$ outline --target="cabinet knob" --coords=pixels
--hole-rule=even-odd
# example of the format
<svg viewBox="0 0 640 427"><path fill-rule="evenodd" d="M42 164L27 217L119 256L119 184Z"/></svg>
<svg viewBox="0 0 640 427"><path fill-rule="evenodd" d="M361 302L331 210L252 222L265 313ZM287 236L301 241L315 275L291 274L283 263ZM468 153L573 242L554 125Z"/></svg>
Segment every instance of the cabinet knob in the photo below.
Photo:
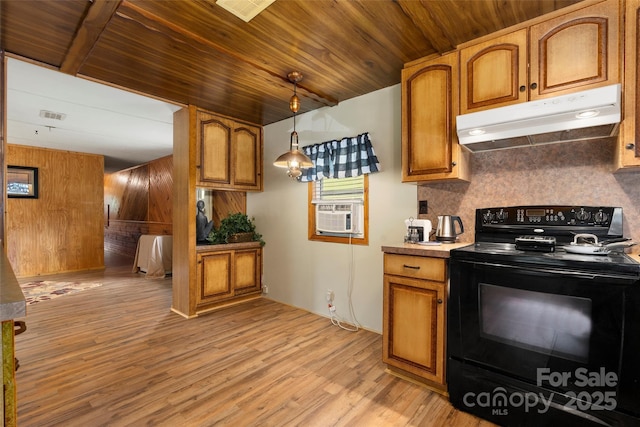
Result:
<svg viewBox="0 0 640 427"><path fill-rule="evenodd" d="M537 89L537 83L533 82L535 83L533 83L530 85L530 89L534 90Z"/></svg>
<svg viewBox="0 0 640 427"><path fill-rule="evenodd" d="M444 303L443 302L443 300L441 299L437 299L437 303L440 304Z"/></svg>
<svg viewBox="0 0 640 427"><path fill-rule="evenodd" d="M519 88L520 93L521 92L525 92L526 91L526 87L525 85L521 85Z"/></svg>
<svg viewBox="0 0 640 427"><path fill-rule="evenodd" d="M458 163L454 161L451 163L452 167L455 167L457 164Z"/></svg>
<svg viewBox="0 0 640 427"><path fill-rule="evenodd" d="M635 144L634 143L630 143L625 146L626 149L631 150L635 148Z"/></svg>

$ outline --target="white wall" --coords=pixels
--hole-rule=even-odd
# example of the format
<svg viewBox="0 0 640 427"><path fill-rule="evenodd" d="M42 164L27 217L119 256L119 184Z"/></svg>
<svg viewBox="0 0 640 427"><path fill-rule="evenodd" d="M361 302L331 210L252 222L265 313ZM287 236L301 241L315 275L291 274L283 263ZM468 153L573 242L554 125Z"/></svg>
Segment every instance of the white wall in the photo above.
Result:
<svg viewBox="0 0 640 427"><path fill-rule="evenodd" d="M417 190L415 185L401 183L401 99L400 84L342 102L334 107L327 107L297 116L296 124L301 146L354 136L368 131L382 171L369 176L369 246L309 241L307 237L307 184L294 181L286 176L286 170L274 167L271 163L289 147L289 136L293 126L292 118L264 127L264 193L247 193L247 215L255 217L257 229L265 239L263 283L270 289L266 297L329 317L325 296L327 289L335 291L335 305L340 316L349 321L348 288L351 256L353 256L353 284L352 301L357 320L365 329L382 332L382 300L383 274L381 245L401 243L405 231L404 220L411 216L417 217Z"/></svg>

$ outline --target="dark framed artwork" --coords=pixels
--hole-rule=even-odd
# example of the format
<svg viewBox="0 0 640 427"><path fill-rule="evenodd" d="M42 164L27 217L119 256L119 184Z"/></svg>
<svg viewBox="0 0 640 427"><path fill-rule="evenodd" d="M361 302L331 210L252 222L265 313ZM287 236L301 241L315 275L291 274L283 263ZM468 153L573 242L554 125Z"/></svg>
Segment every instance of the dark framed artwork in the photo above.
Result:
<svg viewBox="0 0 640 427"><path fill-rule="evenodd" d="M13 198L38 198L38 168L19 166L11 166L7 166L7 196Z"/></svg>

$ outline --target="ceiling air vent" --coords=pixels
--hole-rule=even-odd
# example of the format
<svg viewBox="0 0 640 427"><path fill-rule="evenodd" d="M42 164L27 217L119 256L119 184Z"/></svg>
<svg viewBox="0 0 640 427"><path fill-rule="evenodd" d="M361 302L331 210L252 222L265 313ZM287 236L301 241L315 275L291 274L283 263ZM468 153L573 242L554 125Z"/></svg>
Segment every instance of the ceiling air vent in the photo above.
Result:
<svg viewBox="0 0 640 427"><path fill-rule="evenodd" d="M66 118L66 114L62 113L59 113L46 110L40 110L40 112L39 116L43 118L57 120L63 120Z"/></svg>
<svg viewBox="0 0 640 427"><path fill-rule="evenodd" d="M274 2L276 0L217 0L215 3L246 22L248 22Z"/></svg>

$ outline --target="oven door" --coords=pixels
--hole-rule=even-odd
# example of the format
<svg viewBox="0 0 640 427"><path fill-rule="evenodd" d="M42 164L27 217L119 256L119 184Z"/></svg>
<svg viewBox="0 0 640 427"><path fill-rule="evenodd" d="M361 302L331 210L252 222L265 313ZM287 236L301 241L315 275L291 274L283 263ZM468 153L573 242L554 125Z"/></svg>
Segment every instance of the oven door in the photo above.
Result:
<svg viewBox="0 0 640 427"><path fill-rule="evenodd" d="M634 282L631 278L564 270L452 260L449 314L449 354L451 358L553 390L579 392L594 385L597 380L603 381L601 390L616 390L621 356L625 286Z"/></svg>

